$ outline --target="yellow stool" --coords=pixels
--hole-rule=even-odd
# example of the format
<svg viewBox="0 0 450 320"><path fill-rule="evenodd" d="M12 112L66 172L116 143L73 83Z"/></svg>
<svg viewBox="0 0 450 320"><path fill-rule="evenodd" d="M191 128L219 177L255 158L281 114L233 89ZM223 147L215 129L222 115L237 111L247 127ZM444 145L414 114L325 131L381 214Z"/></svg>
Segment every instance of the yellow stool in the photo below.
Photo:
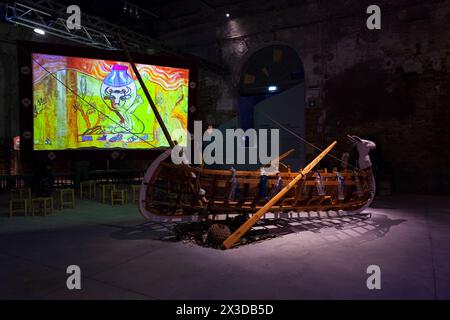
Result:
<svg viewBox="0 0 450 320"><path fill-rule="evenodd" d="M31 188L18 188L14 189L11 189L11 198L12 200L19 199L26 199L28 202L28 207L31 203Z"/></svg>
<svg viewBox="0 0 450 320"><path fill-rule="evenodd" d="M138 201L139 200L139 196L141 185L131 185L132 197L132 201L130 202L134 203Z"/></svg>
<svg viewBox="0 0 450 320"><path fill-rule="evenodd" d="M27 217L28 207L28 200L26 199L11 199L10 202L10 217L12 217L14 213L19 213L23 212Z"/></svg>
<svg viewBox="0 0 450 320"><path fill-rule="evenodd" d="M75 206L75 194L74 189L67 188L69 189L56 189L57 194L58 192L59 198L59 209L61 210L63 209L65 205L70 205L74 210Z"/></svg>
<svg viewBox="0 0 450 320"><path fill-rule="evenodd" d="M32 198L31 207L33 217L35 214L36 208L36 204L38 205L39 209L42 207L43 207L44 216L48 215L47 214L47 212L52 212L53 210L53 198L51 197L39 197L37 198Z"/></svg>
<svg viewBox="0 0 450 320"><path fill-rule="evenodd" d="M126 202L127 196L127 191L122 189L123 190L111 190L111 205L114 205L115 202L118 202L122 204L123 206Z"/></svg>
<svg viewBox="0 0 450 320"><path fill-rule="evenodd" d="M107 195L111 196L111 191L112 191L116 190L116 186L112 184L102 184L100 187L101 191L100 196L100 202L105 203L106 203L106 201Z"/></svg>
<svg viewBox="0 0 450 320"><path fill-rule="evenodd" d="M87 197L85 198L92 199L95 194L96 190L95 182L93 181L82 181L80 184L80 199L82 199L84 194Z"/></svg>

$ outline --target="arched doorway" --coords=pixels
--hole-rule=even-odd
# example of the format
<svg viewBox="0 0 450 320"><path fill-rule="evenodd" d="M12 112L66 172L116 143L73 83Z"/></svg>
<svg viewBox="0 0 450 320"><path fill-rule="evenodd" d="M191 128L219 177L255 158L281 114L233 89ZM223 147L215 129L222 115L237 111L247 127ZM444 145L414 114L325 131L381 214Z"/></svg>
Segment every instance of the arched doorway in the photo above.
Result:
<svg viewBox="0 0 450 320"><path fill-rule="evenodd" d="M280 128L280 152L281 153L293 148L297 151L285 160L294 170L304 165L305 156L304 145L291 133L278 127L273 120L277 121L297 135L304 137L304 70L302 62L299 56L291 47L284 45L270 45L259 50L252 54L245 64L242 69L239 85L238 120L239 126L245 130L250 128L261 129ZM247 141L245 147L250 147Z"/></svg>

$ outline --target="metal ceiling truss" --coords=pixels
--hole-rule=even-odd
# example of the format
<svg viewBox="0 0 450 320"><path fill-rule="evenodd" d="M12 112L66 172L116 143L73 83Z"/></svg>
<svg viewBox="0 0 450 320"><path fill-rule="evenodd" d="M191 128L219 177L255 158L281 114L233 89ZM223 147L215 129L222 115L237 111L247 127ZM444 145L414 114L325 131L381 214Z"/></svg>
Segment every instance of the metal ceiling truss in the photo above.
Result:
<svg viewBox="0 0 450 320"><path fill-rule="evenodd" d="M154 40L150 38L127 29L105 21L97 17L91 16L82 12L81 14L82 24L81 29L68 30L66 22L68 15L66 11L67 7L61 4L48 0L29 1L25 0L20 2L4 2L5 20L12 23L30 28L38 28L44 30L46 33L72 41L103 49L117 49L121 47L115 35L120 33L129 47L135 50L141 48L151 48L160 51L164 51L161 45Z"/></svg>
<svg viewBox="0 0 450 320"><path fill-rule="evenodd" d="M116 35L120 33L128 48L134 51L145 51L148 49L164 54L198 60L202 66L219 73L225 73L226 71L223 67L187 53L165 46L158 41L149 37L133 31L128 28L119 26L106 21L98 17L81 12L81 29L70 30L67 26L66 19L70 16L67 13L67 6L50 0L23 0L19 2L13 1L4 1L0 2L2 10L5 14L4 18L8 22L23 26L32 29L36 28L41 29L49 34L72 41L101 49L120 50L121 46L119 41Z"/></svg>

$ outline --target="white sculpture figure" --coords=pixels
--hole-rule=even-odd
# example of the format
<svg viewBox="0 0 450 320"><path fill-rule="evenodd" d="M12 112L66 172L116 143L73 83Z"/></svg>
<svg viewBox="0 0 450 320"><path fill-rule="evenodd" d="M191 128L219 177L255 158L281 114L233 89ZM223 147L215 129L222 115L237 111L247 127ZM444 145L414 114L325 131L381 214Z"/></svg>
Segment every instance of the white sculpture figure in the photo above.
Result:
<svg viewBox="0 0 450 320"><path fill-rule="evenodd" d="M238 192L239 184L237 177L236 169L233 167L230 169L232 173L232 176L230 180L230 191L228 197L228 201L235 201L237 192Z"/></svg>
<svg viewBox="0 0 450 320"><path fill-rule="evenodd" d="M354 144L355 142L359 155L358 163L360 170L364 170L371 167L372 165L369 155L370 150L372 150L376 148L376 144L374 142L367 140L362 139L357 136L346 135Z"/></svg>

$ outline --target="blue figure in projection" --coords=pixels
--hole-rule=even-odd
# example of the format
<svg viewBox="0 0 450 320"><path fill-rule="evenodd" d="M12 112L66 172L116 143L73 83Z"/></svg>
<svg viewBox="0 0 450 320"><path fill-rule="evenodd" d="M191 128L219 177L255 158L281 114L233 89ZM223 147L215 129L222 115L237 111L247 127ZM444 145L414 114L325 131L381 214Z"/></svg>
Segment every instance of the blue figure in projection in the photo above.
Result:
<svg viewBox="0 0 450 320"><path fill-rule="evenodd" d="M101 93L103 100L107 106L118 118L114 119L114 124L107 129L114 133L122 133L133 132L134 122L132 115L139 103L135 104L136 96L136 86L132 78L128 72L128 66L120 65L115 64L112 68L109 74L104 79L101 88Z"/></svg>

